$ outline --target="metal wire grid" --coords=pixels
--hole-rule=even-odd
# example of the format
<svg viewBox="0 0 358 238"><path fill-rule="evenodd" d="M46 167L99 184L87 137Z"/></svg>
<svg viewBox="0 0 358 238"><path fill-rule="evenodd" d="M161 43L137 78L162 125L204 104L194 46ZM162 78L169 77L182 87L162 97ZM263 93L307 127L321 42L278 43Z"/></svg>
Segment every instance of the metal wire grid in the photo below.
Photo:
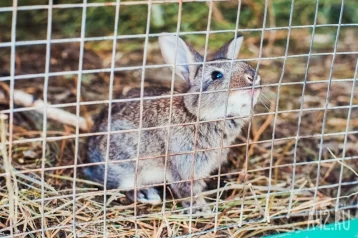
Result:
<svg viewBox="0 0 358 238"><path fill-rule="evenodd" d="M105 180L106 184L109 148L109 143L107 143L106 161L82 165L78 163L79 138L95 135L107 135L108 141L111 134L138 131L140 141L142 131L149 128L142 128L143 100L150 99L168 98L172 101L174 96L182 96L183 94L174 94L174 73L172 74L171 87L171 94L166 96L144 97L144 87L145 69L166 67L171 66L175 67L180 64L168 65L146 65L146 56L149 37L157 37L162 34L149 34L151 9L153 4L163 3L165 1L143 1L123 2L119 0L109 3L89 3L85 0L82 4L55 4L50 0L48 5L26 6L17 6L17 0L13 0L13 6L0 8L0 12L12 12L11 42L0 43L0 47L11 47L10 77L1 77L0 81L10 81L10 95L14 95L14 84L15 80L44 77L44 88L43 97L47 105L47 91L49 77L78 74L77 94L76 103L70 103L49 105L43 108L43 134L41 138L14 140L12 135L13 129L14 112L33 110L35 107L20 108L14 109L14 101L11 96L9 109L1 112L10 114L9 127L9 140L7 144L11 156L13 144L42 141L43 158L40 169L16 171L15 174L23 174L33 172L41 172L42 192L40 200L42 213L44 215L44 202L55 197L45 198L44 193L44 175L45 171L69 168L74 169L73 195L63 195L55 198L73 197L73 222L72 226L73 234L76 234L77 222L75 218L76 208L75 203L77 198L76 187L77 169L84 166L105 164ZM267 6L268 0L265 0L264 19L262 28L239 30L245 32L261 31L260 52L258 58L240 59L240 61L258 61L257 71L262 60L283 59L283 69L278 83L266 84L259 87L277 86L276 108L274 112L259 113L253 116L274 115L274 119L272 139L255 142L250 142L249 133L246 143L228 146L222 144L220 148L198 149L194 146L194 152L188 152L194 156L196 152L218 149L222 150L236 146L246 146L245 164L249 163L247 149L250 144L271 143L270 165L261 169L268 170L271 179L272 170L277 167L294 166L305 164L318 164L318 170L315 188L305 188L300 190L313 190L315 201L318 189L332 187L337 187L338 191L335 210L352 208L357 205L339 207L340 190L342 186L358 184L358 181L342 182L343 165L341 165L339 183L330 185L320 186L318 180L320 165L336 159L321 160L324 137L331 136L344 135L343 155L339 160L355 160L358 156L345 157L347 138L348 134L357 134L358 131L349 131L349 122L352 109L358 107L358 105L353 105L354 89L356 84L358 60L353 78L336 80L332 79L335 55L358 54L358 52L337 52L337 46L339 33L342 26L358 26L358 24L342 24L341 22L344 6L344 0L342 0L339 20L338 24L332 24L316 25L319 0L316 0L315 16L313 25L291 26L294 4L294 0L291 1L289 26L283 27L266 28L266 22ZM80 106L85 105L102 104L109 103L108 122L111 118L111 103L140 100L140 125L138 129L122 131L112 131L109 123L107 132L87 133L81 133L77 122L76 135L60 136L52 137L47 135L47 108L62 108L70 106L76 106L76 116L80 117ZM84 74L104 72L110 72L110 93L113 89L114 72L141 69L141 96L137 99L113 99L111 92L108 100L85 102L80 102L81 80ZM16 30L17 12L24 10L48 9L48 14L47 40L21 41L16 41ZM56 8L82 8L81 38L51 39L52 11ZM45 72L37 74L15 75L15 54L17 46L41 45L46 44L46 59ZM85 37L86 21L86 11L88 7L115 6L116 10L115 15L114 36L96 37ZM148 7L146 34L117 36L120 10L120 5L136 5L145 3ZM50 72L50 44L80 42L79 70L62 72ZM111 67L106 69L84 70L83 65L84 44L88 41L98 41L101 40L113 40ZM120 39L133 39L136 38L145 38L144 53L142 66L130 67L115 67L116 41ZM54 141L75 138L75 150L74 165L45 168L46 142ZM263 39L265 31L282 30L288 30L285 55L276 57L262 57ZM309 54L288 55L289 42L291 29L300 29L303 28L312 28L312 33ZM315 28L328 27L337 27L336 39L333 52L323 53L312 53ZM282 111L278 110L278 103L280 96L280 87L284 85L303 85L302 95L299 110L295 109ZM325 106L318 108L303 108L305 88L307 84L327 82L328 84ZM279 113L299 112L298 127L295 137L275 138L275 125ZM328 79L312 82L307 80L310 57L332 55L332 62ZM282 82L287 58L307 57L308 61L303 82L292 82L286 83ZM320 138L319 161L296 162L298 140L302 138ZM292 164L288 164L276 166L273 165L273 146L276 141L295 139L294 159ZM303 112L319 110L324 112L322 130L320 134L306 135L300 135L300 125ZM330 89L332 82L353 82L349 106L329 106ZM324 133L327 111L333 109L344 109L348 109L346 132ZM193 34L205 34L206 38L203 68L205 66L209 35L219 33L233 33L237 34L237 30L228 30L210 31L210 25L213 0L200 0L210 3L207 31L185 32L180 32L181 4L179 4L177 29L175 33L165 33L170 35L182 36ZM218 121L224 121L231 118L226 118L222 120L199 121L177 125L172 125L170 120L169 125L150 128L155 129L166 128L168 132L168 141L171 127ZM269 221L268 204L270 195L278 195L287 191L272 192L271 180L270 178L266 199L265 219ZM104 238L106 236L106 226L108 221L106 215L106 196L104 196L104 215L103 220L88 223L103 223ZM219 192L217 192L215 205L216 211L214 231L226 228L218 226L218 218ZM218 174L209 177L217 177L220 181L220 176L227 175L254 172L246 167L244 172L227 173L223 174L220 169ZM288 212L289 217L292 206L293 195L297 190L293 185L289 190L291 195ZM13 233L14 225L10 219L10 236L14 237L18 235ZM42 217L41 234L45 237L44 217ZM238 27L241 2L239 0L236 27ZM153 157L139 158L139 147L138 145L137 158L133 160L138 163L139 159L148 159ZM243 219L241 212L239 226L247 224ZM166 201L164 195L162 213L165 217L165 205ZM168 156L175 155L169 153L167 145L165 156L167 161ZM45 229L69 228L67 226L58 226ZM193 173L191 179L176 182L194 181ZM203 92L199 92L199 111L200 109L200 98ZM110 194L104 185L104 194ZM293 169L292 179L295 180L295 169ZM312 207L311 215L315 213L315 207ZM165 2L177 2L177 0L166 0ZM169 183L165 182L159 185L165 186ZM4 177L9 175L5 173L0 175ZM189 234L192 227L189 223ZM195 138L198 132L196 126ZM273 219L280 218L280 216L270 218ZM135 220L141 216L134 216ZM251 119L248 127L251 128ZM192 216L190 216L190 223L192 222ZM138 223L134 222L136 229ZM236 61L231 59L231 64ZM181 2L193 2L184 0ZM241 211L244 207L242 202ZM135 192L137 187L135 182ZM135 206L135 215L137 207ZM253 85L252 89L257 86Z"/></svg>
<svg viewBox="0 0 358 238"><path fill-rule="evenodd" d="M339 21L335 40L333 56L332 57L331 66L329 74L329 78L330 80L328 84L326 97L324 114L323 117L323 121L322 125L321 134L325 132L325 128L327 117L327 109L329 101L330 95L330 90L332 82L331 81L333 73L333 69L334 63L336 56L337 47L339 34L341 26L341 22L343 13L344 5L344 0L342 0L341 4L341 8L339 17ZM323 136L321 135L320 139L320 143L318 161L319 162L320 162L322 158L323 146ZM317 175L316 182L315 186L317 187L319 183L319 176L320 170L321 168L320 163L318 163ZM318 189L316 187L314 195L314 203L316 202L317 198ZM313 213L315 210L315 206L312 207ZM339 196L339 192L338 195L336 196Z"/></svg>

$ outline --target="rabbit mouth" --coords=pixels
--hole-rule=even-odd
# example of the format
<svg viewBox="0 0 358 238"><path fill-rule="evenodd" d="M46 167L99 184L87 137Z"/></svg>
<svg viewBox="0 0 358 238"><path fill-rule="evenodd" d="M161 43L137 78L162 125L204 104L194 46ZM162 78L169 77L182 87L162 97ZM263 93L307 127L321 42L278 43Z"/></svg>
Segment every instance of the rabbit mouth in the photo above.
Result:
<svg viewBox="0 0 358 238"><path fill-rule="evenodd" d="M253 89L254 90L250 89L245 92L248 92L250 96L253 95L258 95L261 91L261 89L259 88L255 88Z"/></svg>
<svg viewBox="0 0 358 238"><path fill-rule="evenodd" d="M260 94L261 89L257 89L251 90L240 91L237 91L230 94L229 99L228 109L227 112L227 116L244 116L242 117L250 116L252 110L258 101L258 98Z"/></svg>
<svg viewBox="0 0 358 238"><path fill-rule="evenodd" d="M259 88L255 89L251 90L251 89L246 91L249 95L251 99L252 97L253 105L257 105L255 104L259 101L258 100L261 90L262 89Z"/></svg>
<svg viewBox="0 0 358 238"><path fill-rule="evenodd" d="M250 89L239 91L235 91L231 93L230 94L231 99L233 97L239 101L239 100L240 98L242 102L243 98L245 102L249 101L250 102L249 104L253 103L255 106L258 101L259 96L261 92L261 88L253 88L255 89ZM244 105L246 105L246 103L241 104ZM249 100L246 99L250 98L249 99Z"/></svg>

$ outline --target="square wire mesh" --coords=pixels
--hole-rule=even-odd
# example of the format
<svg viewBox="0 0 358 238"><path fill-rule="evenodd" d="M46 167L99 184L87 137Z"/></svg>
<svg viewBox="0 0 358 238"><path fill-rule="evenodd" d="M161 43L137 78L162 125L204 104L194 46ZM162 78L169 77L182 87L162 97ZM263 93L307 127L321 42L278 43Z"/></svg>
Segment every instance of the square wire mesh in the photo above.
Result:
<svg viewBox="0 0 358 238"><path fill-rule="evenodd" d="M148 1L86 1L75 3L49 0L34 4L14 0L0 6L0 22L9 32L9 37L0 38L1 60L0 94L1 110L1 153L2 157L1 178L1 205L0 234L5 237L34 236L48 237L63 236L84 237L90 235L104 236L175 237L209 234L234 237L273 234L281 231L307 227L324 222L327 216L333 221L352 219L357 213L357 140L358 126L356 118L358 105L356 83L358 67L358 49L352 44L358 25L354 18L350 23L345 17L351 5L343 0L334 4L337 15L334 22L319 22L319 15L325 2L317 0L312 5L311 24L296 24L295 16L303 3L291 0L287 9L288 25L275 25L275 3L267 0L251 4L262 8L253 8L257 23L250 27L245 21L250 4L245 1L184 0ZM204 38L203 69L209 59L211 36L228 35L236 38L239 32L252 37L244 43L244 58L230 60L231 65L237 61L256 63L256 71L261 73L264 83L258 86L276 96L266 99L266 109L254 112L244 132L233 145L224 145L222 132L219 148L197 148L198 124L217 121L223 123L233 118L203 121L198 116L195 122L178 125L173 125L170 116L168 125L159 125L149 129L164 129L168 135L165 151L165 168L169 158L176 155L170 152L171 129L178 126L195 126L193 151L181 153L192 155L194 164L196 154L212 150L231 150L230 165L218 165L218 172L206 178L213 188L203 192L213 211L211 218L194 215L192 205L186 213L166 188L171 184L166 181L155 185L163 188L163 203L153 207L136 203L137 182L134 187L135 203L126 204L122 197L125 191L107 189L108 167L114 164L109 160L111 143L106 143L106 161L88 164L81 163L85 138L92 136L105 135L108 142L113 134L132 132L138 134L140 144L142 135L148 128L143 128L143 104L145 100L170 99L169 115L173 113L172 98L191 94L175 92L175 70L166 75L172 79L165 82L170 89L170 94L144 97L149 72L179 65L164 64L150 58L152 54L159 54L152 41L163 35L172 35L189 39ZM139 100L140 105L138 130L113 131L109 122L106 131L90 132L90 117L99 113L99 108L108 107L107 122L112 120L112 104ZM78 32L68 31L76 37L57 35L60 17L67 11L74 11L79 23ZM186 22L191 20L186 11L193 5L207 8L206 25L191 29ZM101 16L111 15L112 32L106 35L88 28L98 20L90 18L95 11L103 11ZM104 186L98 185L82 176L80 169L92 165L104 165ZM22 19L32 12L47 23L38 27L39 34L23 34ZM162 12L165 7L177 10L175 29L168 33L156 32L153 23L166 26L169 21ZM236 10L236 16L231 23L234 28L219 28L213 21L225 21L226 14L220 13L220 8L226 4ZM123 98L116 95L123 86L140 88L140 98ZM131 59L132 54L121 56L121 42L140 42L132 51L144 50ZM140 17L146 20L142 30L120 28L127 22ZM90 50L101 43L106 49L106 61ZM194 171L188 180L182 182L191 182L191 205L195 199L193 195ZM332 42L332 48L316 48L322 42ZM135 18L122 18L122 13L135 12ZM198 112L200 116L201 97L205 93L200 86ZM134 160L137 168L140 159L140 145ZM67 91L57 92L64 84ZM336 68L345 66L345 73ZM34 27L31 18L28 28ZM104 85L105 91L97 88ZM199 7L193 9L199 12Z"/></svg>

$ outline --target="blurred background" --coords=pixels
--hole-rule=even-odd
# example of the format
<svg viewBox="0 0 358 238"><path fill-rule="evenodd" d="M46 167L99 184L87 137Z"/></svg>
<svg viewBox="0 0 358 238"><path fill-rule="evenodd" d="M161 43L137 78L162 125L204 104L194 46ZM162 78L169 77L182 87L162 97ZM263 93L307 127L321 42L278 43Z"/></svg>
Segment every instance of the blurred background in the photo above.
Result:
<svg viewBox="0 0 358 238"><path fill-rule="evenodd" d="M229 164L223 168L223 173L240 172L244 171L245 154L249 159L246 176L256 193L244 199L244 221L262 218L263 214L258 207L265 208L268 181L284 194L273 196L270 205L270 215L286 215L291 188L306 190L293 195L293 213L302 214L310 209L314 197L325 202L324 208L334 208L336 196L343 197L338 205L350 207L350 215L357 216L357 211L351 208L357 201L357 185L352 182L357 180L355 173L358 169L358 84L352 90L358 55L358 6L355 0L345 0L340 27L338 26L342 3L338 0L319 0L316 25L313 29L317 1L307 0L296 0L293 5L292 24L290 35L288 30L291 6L291 0L270 0L267 6L266 30L263 35L261 58L259 70L263 80L265 98L262 105L258 105L251 128L238 138L229 156ZM45 72L48 11L45 7L49 2L45 0L19 0L16 27L15 89L23 91L42 100L46 89L49 104L62 104L61 109L76 114L76 107L65 104L76 103L79 61L83 61L84 72L81 76L81 102L88 102L108 99L113 41L105 37L113 35L115 16L115 1L91 0L86 12L84 54L83 59L79 59L82 15L83 7L74 5L83 1L69 0L53 0L50 63L50 75L47 88L44 88L45 78L37 75ZM156 36L149 36L148 47L144 50L148 10L147 1L122 0L120 8L113 94L114 98L121 98L124 89L140 86L141 69L124 68L143 65L143 52L147 51L146 65L163 64ZM256 66L259 55L265 8L264 0L213 1L208 46L208 54L212 53L233 37L239 8L239 31L246 37L239 57ZM46 143L46 172L45 181L59 193L70 195L65 200L47 204L48 208L62 205L66 211L72 211L71 196L73 168L67 167L74 164L75 138L59 138L63 136L77 135L74 127L48 119L47 137L60 137ZM21 111L22 105L15 105L18 111L14 113L14 140L39 139L13 145L13 165L16 170L41 169L43 116L34 110ZM210 2L183 1L181 15L180 32L189 32L182 37L200 52L204 53L206 32L208 25ZM11 43L12 0L1 0L0 5L0 90L6 91L11 83L8 79L10 70ZM162 1L151 6L149 33L177 32L179 4L174 1ZM240 189L232 189L222 197L223 206L218 209L226 214L220 224L237 224L242 203L235 199L244 198L245 192ZM242 237L250 237L249 231L253 228L258 234L272 234L281 231L278 227L288 221L281 217L270 224L248 222L249 230L240 230L237 226L222 230L223 236L236 231ZM145 70L145 86L170 85L171 70L159 68ZM97 115L106 104L90 104L81 106L80 115L88 119ZM55 215L46 217L50 225L60 220L67 224L72 221L64 210ZM124 211L124 215L133 215L126 206L119 209L119 202L113 201L108 208L113 217ZM22 198L41 198L40 191L22 184ZM96 203L97 195L89 196L78 201L77 206L102 207L102 203ZM154 234L160 223L160 217L155 217L143 228L149 234ZM286 230L306 227L305 219L303 215L289 221L294 225ZM101 215L84 208L79 219L92 220ZM222 178L226 185L235 184L243 179L238 175L229 175ZM78 184L79 194L96 190L80 179ZM198 227L212 228L212 219L198 220ZM0 101L0 110L9 110L9 100ZM40 227L40 218L33 215L33 227ZM120 223L131 234L134 224ZM142 211L157 211L161 208L149 208L141 205ZM343 166L335 159L343 156L347 157ZM177 229L179 235L187 232L184 225ZM33 178L41 178L39 170L30 174ZM39 208L32 204L30 210L37 214ZM0 181L3 193L7 193L4 181ZM324 111L329 88L328 110ZM278 102L277 118L268 111L274 112ZM300 111L302 95L304 99L302 115ZM273 166L273 174L268 170L271 162ZM54 196L51 192L46 191L46 197ZM80 146L84 143L85 138L80 137ZM168 235L169 230L163 229L163 235ZM312 41L312 56L308 57ZM105 7L94 4L106 2ZM248 135L251 145L246 146ZM218 32L222 30L231 30L231 32ZM286 48L288 58L284 59ZM274 133L276 141L271 142ZM337 54L333 56L335 45ZM296 140L297 130L300 137ZM353 95L351 108L351 91ZM331 79L331 87L327 88ZM81 146L79 154L84 150ZM302 120L298 126L300 116Z"/></svg>

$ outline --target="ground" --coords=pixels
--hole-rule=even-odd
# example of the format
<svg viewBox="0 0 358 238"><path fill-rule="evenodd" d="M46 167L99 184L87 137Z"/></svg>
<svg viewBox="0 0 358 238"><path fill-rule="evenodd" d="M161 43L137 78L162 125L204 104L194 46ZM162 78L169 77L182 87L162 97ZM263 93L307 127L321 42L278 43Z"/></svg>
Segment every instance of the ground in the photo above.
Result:
<svg viewBox="0 0 358 238"><path fill-rule="evenodd" d="M14 196L18 195L17 228L23 232L33 232L38 235L42 227L48 228L45 236L73 237L73 221L78 236L103 235L105 223L108 235L127 236L156 237L179 236L191 232L203 233L203 237L254 237L303 228L326 220L333 223L335 217L330 213L324 217L319 212L309 219L309 213L314 207L318 211L334 210L336 204L340 207L339 213L344 221L358 215L353 206L358 202L357 178L358 164L358 87L353 88L357 61L358 50L356 42L357 32L353 27L341 27L335 56L333 53L337 27L325 29L318 27L312 50L312 56L308 57L311 36L310 28L292 29L286 58L287 30L267 31L265 35L260 66L260 72L267 101L257 107L251 124L237 140L229 155L229 163L223 166L220 191L215 190L217 183L216 178L208 179L210 189L204 193L214 209L216 195L220 195L217 217L190 217L180 213L181 206L168 195L164 216L162 206L137 205L137 219L133 218L135 206L127 201L119 191L107 191L106 214L100 186L86 180L80 172L75 175L73 167L76 158L81 161L84 148L85 136L78 137L78 156L76 156L76 128L51 120L47 121L47 142L44 150L42 136L43 126L43 115L33 110L27 110L20 105L15 105L13 129L12 168L16 175L17 186L12 194L5 180L5 166L1 168L0 189L2 196L0 203L0 232L5 232L10 223L7 218L11 212L9 205ZM77 86L78 75L74 73L60 73L48 78L47 101L53 105L63 104L63 110L76 114ZM16 46L16 76L44 73L46 58L46 45ZM80 43L51 43L50 72L78 71L80 49ZM110 73L104 69L101 73L86 73L81 75L81 102L92 102L108 99ZM111 40L85 43L83 62L83 70L111 68ZM137 47L131 47L134 40L122 40L117 46L116 67L142 66L144 39L136 41ZM114 98L120 98L124 89L140 86L141 69L115 72L113 92ZM43 99L45 78L32 76L14 80L14 88ZM260 49L260 36L253 32L244 32L245 40L240 59L248 59L258 57ZM145 86L170 85L171 70L167 69L147 69L146 73ZM147 64L163 64L155 37L151 37L149 42ZM5 79L10 73L10 48L1 47L0 52L0 73ZM94 103L81 106L80 115L90 119L108 104ZM10 82L0 78L0 91L9 92ZM0 110L9 110L9 100L2 100L0 104ZM210 54L218 48L214 35L209 42L214 48L209 49ZM228 34L220 34L219 39L232 37ZM304 89L304 100L300 114L302 93ZM258 60L248 62L255 67ZM289 206L291 218L286 218ZM190 36L189 41L194 42L196 37ZM8 140L10 134L2 131ZM75 185L76 201L73 205ZM203 46L195 46L203 51ZM42 206L45 212L41 215ZM78 179L73 182L74 175ZM42 204L42 196L46 199Z"/></svg>

